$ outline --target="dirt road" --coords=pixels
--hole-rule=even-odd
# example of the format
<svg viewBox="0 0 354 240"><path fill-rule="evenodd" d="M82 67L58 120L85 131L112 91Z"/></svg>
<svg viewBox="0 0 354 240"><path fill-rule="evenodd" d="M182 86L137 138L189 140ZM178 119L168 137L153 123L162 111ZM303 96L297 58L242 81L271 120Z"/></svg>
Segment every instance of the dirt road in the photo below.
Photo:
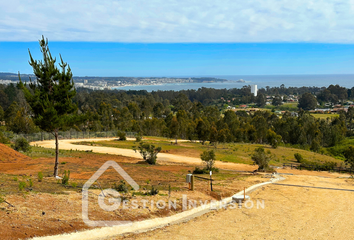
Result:
<svg viewBox="0 0 354 240"><path fill-rule="evenodd" d="M352 223L354 219L354 192L283 186L269 185L250 194L252 201L264 200L265 205L264 209L255 207L250 209L243 207L234 209L222 210L218 212L212 212L186 223L184 223L149 232L136 235L132 234L112 239L168 239L172 240L183 239L354 239L354 226ZM337 188L354 189L353 180L349 180L317 177L313 176L287 176L287 180L281 182L285 184L294 184L332 188Z"/></svg>
<svg viewBox="0 0 354 240"><path fill-rule="evenodd" d="M115 148L109 147L90 146L82 145L75 145L74 143L85 141L93 142L94 141L108 141L116 138L95 138L93 139L77 139L63 140L59 140L59 148L63 150L70 150L91 151L98 153L111 154L115 155L119 155L128 157L141 158L140 154L130 149ZM158 155L157 162L161 164L168 163L179 163L191 165L201 165L202 163L200 158L187 157L183 156L170 154L166 153L159 153ZM258 168L256 166L249 165L243 164L231 163L216 161L216 168L235 170L252 171ZM55 141L53 140L33 142L32 141L31 145L35 145L47 148L55 148ZM132 140L131 138L126 140Z"/></svg>

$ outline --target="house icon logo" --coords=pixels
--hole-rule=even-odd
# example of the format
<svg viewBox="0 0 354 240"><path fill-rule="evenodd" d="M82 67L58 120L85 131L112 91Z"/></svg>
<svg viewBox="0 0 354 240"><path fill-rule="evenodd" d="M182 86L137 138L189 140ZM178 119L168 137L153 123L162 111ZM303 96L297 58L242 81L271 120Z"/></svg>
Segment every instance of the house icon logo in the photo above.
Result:
<svg viewBox="0 0 354 240"><path fill-rule="evenodd" d="M114 161L108 161L102 165L92 176L84 185L82 189L82 218L85 224L91 227L113 226L118 225L129 225L133 222L129 221L96 221L90 220L88 215L89 203L89 189L92 185L109 167L113 167L131 187L135 190L139 190L139 185L121 168L119 164ZM102 210L107 211L114 211L119 207L121 199L118 197L120 196L119 192L113 189L104 189L98 197L98 203ZM108 205L104 202L106 197L110 197L107 201L112 204Z"/></svg>

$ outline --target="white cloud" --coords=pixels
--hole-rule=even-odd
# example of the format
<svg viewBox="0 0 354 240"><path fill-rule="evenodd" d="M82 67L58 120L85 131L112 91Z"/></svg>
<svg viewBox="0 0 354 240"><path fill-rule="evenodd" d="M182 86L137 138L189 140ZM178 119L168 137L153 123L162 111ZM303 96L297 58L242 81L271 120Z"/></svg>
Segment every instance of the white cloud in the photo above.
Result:
<svg viewBox="0 0 354 240"><path fill-rule="evenodd" d="M148 0L118 0L114 1L104 0L87 0L83 1L73 0L54 1L50 0L35 1L29 0L0 1L0 41L37 41L43 34L52 41L88 41L141 42L301 42L354 43L354 1L324 0L258 0L237 1L233 0Z"/></svg>

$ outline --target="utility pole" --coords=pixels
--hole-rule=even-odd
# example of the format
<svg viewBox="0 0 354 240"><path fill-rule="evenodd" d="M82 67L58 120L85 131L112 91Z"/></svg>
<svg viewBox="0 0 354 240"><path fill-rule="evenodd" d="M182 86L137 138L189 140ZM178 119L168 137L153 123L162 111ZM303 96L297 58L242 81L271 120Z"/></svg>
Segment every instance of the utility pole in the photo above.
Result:
<svg viewBox="0 0 354 240"><path fill-rule="evenodd" d="M211 191L213 191L212 182L212 171L210 171L210 181Z"/></svg>

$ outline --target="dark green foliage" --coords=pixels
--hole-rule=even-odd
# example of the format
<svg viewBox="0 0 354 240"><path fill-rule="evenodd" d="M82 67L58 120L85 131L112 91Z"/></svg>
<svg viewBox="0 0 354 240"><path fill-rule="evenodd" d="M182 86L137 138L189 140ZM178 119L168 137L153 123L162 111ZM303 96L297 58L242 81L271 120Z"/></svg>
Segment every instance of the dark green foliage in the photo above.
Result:
<svg viewBox="0 0 354 240"><path fill-rule="evenodd" d="M202 161L206 164L206 167L207 171L211 171L214 167L215 162L216 158L214 150L209 150L211 151L205 151L202 153L201 153L200 157Z"/></svg>
<svg viewBox="0 0 354 240"><path fill-rule="evenodd" d="M298 163L302 163L303 162L303 158L301 154L297 153L295 153L294 156Z"/></svg>
<svg viewBox="0 0 354 240"><path fill-rule="evenodd" d="M267 139L269 144L275 149L278 147L281 142L281 136L277 134L273 131L269 129L267 133Z"/></svg>
<svg viewBox="0 0 354 240"><path fill-rule="evenodd" d="M157 190L154 186L152 186L150 191L149 194L149 195L153 196L158 194L159 192L158 188Z"/></svg>
<svg viewBox="0 0 354 240"><path fill-rule="evenodd" d="M11 142L10 141L5 135L4 132L0 130L0 143L6 144Z"/></svg>
<svg viewBox="0 0 354 240"><path fill-rule="evenodd" d="M141 142L142 140L142 136L141 135L137 135L136 138L136 142Z"/></svg>
<svg viewBox="0 0 354 240"><path fill-rule="evenodd" d="M258 107L264 107L266 104L266 98L264 94L260 93L258 93L256 99L256 103Z"/></svg>
<svg viewBox="0 0 354 240"><path fill-rule="evenodd" d="M299 109L310 110L315 109L317 106L317 101L315 97L310 93L305 93L299 98L299 102L298 107Z"/></svg>
<svg viewBox="0 0 354 240"><path fill-rule="evenodd" d="M207 174L208 172L209 171L205 168L202 169L198 167L195 167L195 168L192 173L195 174Z"/></svg>
<svg viewBox="0 0 354 240"><path fill-rule="evenodd" d="M279 95L278 95L274 97L272 101L272 105L275 106L279 106L283 104L282 99Z"/></svg>
<svg viewBox="0 0 354 240"><path fill-rule="evenodd" d="M117 186L115 182L114 184L114 189L119 192L122 192L127 193L128 191L128 187L125 182L126 181L121 180L119 184Z"/></svg>
<svg viewBox="0 0 354 240"><path fill-rule="evenodd" d="M140 142L138 146L133 146L133 150L136 152L139 151L139 152L143 158L148 164L152 165L156 164L157 156L158 153L162 150L161 147L156 147L155 149L155 146L151 144Z"/></svg>
<svg viewBox="0 0 354 240"><path fill-rule="evenodd" d="M117 134L118 137L120 141L125 141L126 139L126 133L122 131L118 131Z"/></svg>
<svg viewBox="0 0 354 240"><path fill-rule="evenodd" d="M53 133L56 140L56 157L54 169L54 176L57 176L59 160L58 159L58 131L68 129L73 126L78 120L77 109L77 105L71 101L76 94L72 77L72 73L70 67L63 60L60 55L61 62L59 64L61 70L58 69L56 65L56 59L52 57L48 47L48 40L45 40L43 36L39 42L41 51L43 55L43 61L38 61L33 59L30 52L30 64L36 77L36 82L30 82L29 86L21 81L20 74L19 76L20 80L19 87L24 93L25 98L32 109L34 123L44 131Z"/></svg>
<svg viewBox="0 0 354 240"><path fill-rule="evenodd" d="M256 165L257 164L259 167L258 171L265 171L269 169L269 165L268 165L270 160L271 160L270 154L267 154L264 149L263 147L258 147L255 151L253 155L252 154L252 159Z"/></svg>
<svg viewBox="0 0 354 240"><path fill-rule="evenodd" d="M192 173L195 174L209 174L210 172L210 171L218 173L219 171L219 169L214 167L210 170L209 170L205 167L202 169L198 167L195 167L195 168Z"/></svg>
<svg viewBox="0 0 354 240"><path fill-rule="evenodd" d="M4 119L4 111L1 105L0 106L0 121L3 121Z"/></svg>
<svg viewBox="0 0 354 240"><path fill-rule="evenodd" d="M31 150L31 146L30 145L26 139L22 137L20 137L16 139L14 144L13 147L14 150L19 151L27 152Z"/></svg>
<svg viewBox="0 0 354 240"><path fill-rule="evenodd" d="M38 182L42 182L43 178L43 173L42 172L38 172Z"/></svg>
<svg viewBox="0 0 354 240"><path fill-rule="evenodd" d="M334 162L327 161L323 163L323 162L314 161L310 161L303 159L300 160L301 163L299 167L297 168L303 169L319 171L330 171L334 170L335 167L337 167L337 164Z"/></svg>
<svg viewBox="0 0 354 240"><path fill-rule="evenodd" d="M64 185L68 185L69 184L70 176L70 170L66 171L65 169L62 179L62 184Z"/></svg>
<svg viewBox="0 0 354 240"><path fill-rule="evenodd" d="M349 165L351 169L354 169L354 148L353 146L349 146L345 151L344 154L345 158L345 162Z"/></svg>

